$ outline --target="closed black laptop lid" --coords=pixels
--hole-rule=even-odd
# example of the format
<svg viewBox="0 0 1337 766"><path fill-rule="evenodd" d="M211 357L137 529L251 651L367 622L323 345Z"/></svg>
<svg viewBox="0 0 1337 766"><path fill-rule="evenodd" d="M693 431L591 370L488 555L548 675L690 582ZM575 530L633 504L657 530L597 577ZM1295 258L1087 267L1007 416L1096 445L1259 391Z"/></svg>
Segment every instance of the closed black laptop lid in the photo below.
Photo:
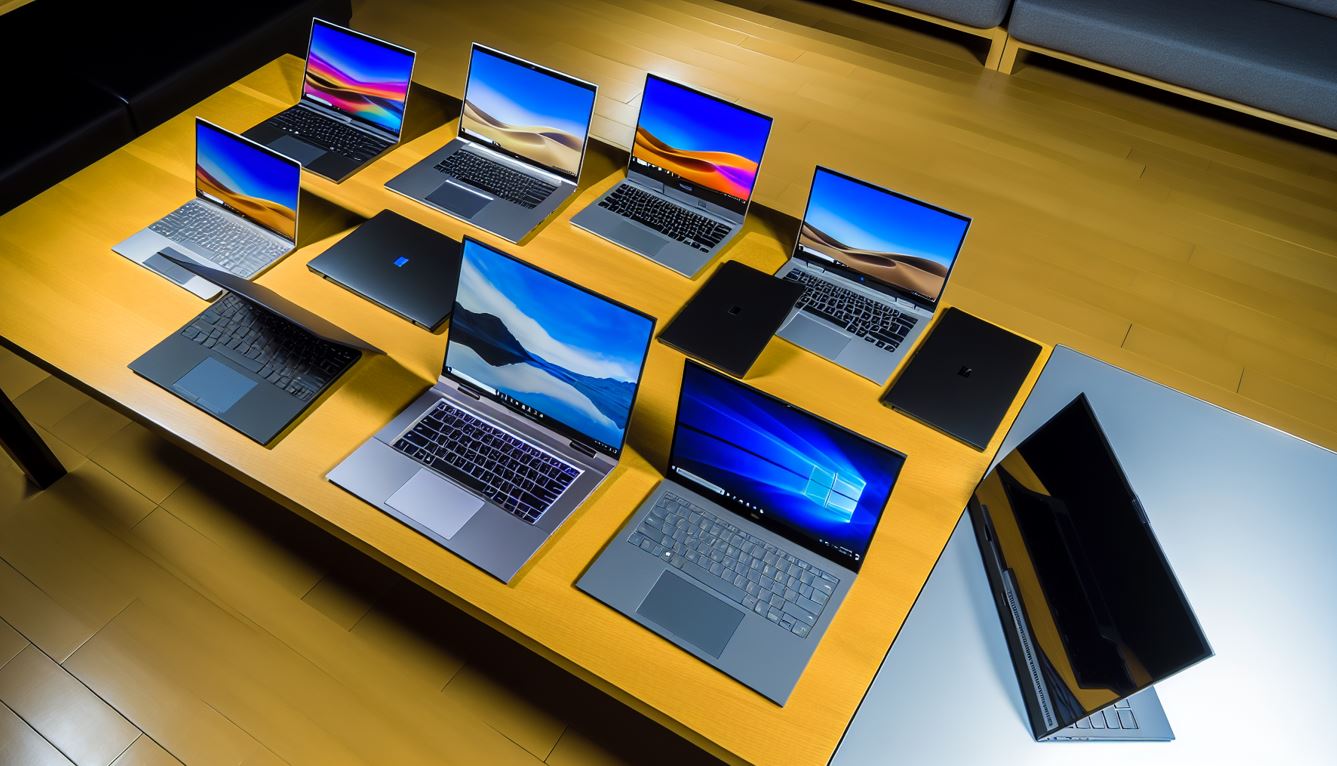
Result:
<svg viewBox="0 0 1337 766"><path fill-rule="evenodd" d="M279 315L328 341L374 353L383 353L381 350L323 318L286 299L269 289L224 271L205 266L168 248L158 253L168 260L220 287Z"/></svg>
<svg viewBox="0 0 1337 766"><path fill-rule="evenodd" d="M1041 350L1039 345L951 306L944 312L881 401L887 405L982 450L987 446L1021 387Z"/></svg>
<svg viewBox="0 0 1337 766"><path fill-rule="evenodd" d="M990 574L1011 579L1031 648L1013 654L1025 666L1017 669L1024 686L1041 687L1043 707L1032 720L1037 736L1044 737L1212 655L1203 632L1151 528L1151 524L1085 396L1080 395L999 462L978 487L970 505L986 560L996 558ZM1020 639L1007 600L1000 591L999 613L1014 643ZM1204 532L1209 534L1209 508L1204 507Z"/></svg>
<svg viewBox="0 0 1337 766"><path fill-rule="evenodd" d="M435 329L448 318L453 307L460 267L460 242L386 209L379 213L309 262L309 268L371 301L424 327Z"/></svg>

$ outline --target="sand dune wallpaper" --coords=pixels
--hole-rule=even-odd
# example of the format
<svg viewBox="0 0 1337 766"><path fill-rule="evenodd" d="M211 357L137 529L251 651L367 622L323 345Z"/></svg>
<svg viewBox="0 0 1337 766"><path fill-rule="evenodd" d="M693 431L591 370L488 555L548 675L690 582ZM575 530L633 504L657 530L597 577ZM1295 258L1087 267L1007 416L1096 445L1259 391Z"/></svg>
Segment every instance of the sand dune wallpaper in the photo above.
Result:
<svg viewBox="0 0 1337 766"><path fill-rule="evenodd" d="M745 157L730 152L712 151L689 151L676 148L658 139L643 127L638 127L634 141L634 152L638 158L679 175L691 182L741 198L747 198L754 183L758 168L757 163Z"/></svg>
<svg viewBox="0 0 1337 766"><path fill-rule="evenodd" d="M943 288L948 271L946 266L933 260L899 253L873 251L850 247L806 222L800 231L800 244L804 247L816 251L884 282L894 284L926 296L938 296Z"/></svg>
<svg viewBox="0 0 1337 766"><path fill-rule="evenodd" d="M545 166L562 168L574 173L579 166L584 143L583 136L575 136L555 128L539 126L524 126L510 125L490 115L471 102L465 102L462 118L462 126L473 133L498 144L509 151L520 154Z"/></svg>
<svg viewBox="0 0 1337 766"><path fill-rule="evenodd" d="M231 134L202 122L197 122L196 190L226 205L263 226L289 239L296 239L296 218L301 168L296 163L286 160Z"/></svg>
<svg viewBox="0 0 1337 766"><path fill-rule="evenodd" d="M226 205L265 227L280 233L291 232L295 227L295 214L292 209L279 203L259 197L249 196L233 190L210 175L204 168L197 166L197 188L205 194L222 201Z"/></svg>

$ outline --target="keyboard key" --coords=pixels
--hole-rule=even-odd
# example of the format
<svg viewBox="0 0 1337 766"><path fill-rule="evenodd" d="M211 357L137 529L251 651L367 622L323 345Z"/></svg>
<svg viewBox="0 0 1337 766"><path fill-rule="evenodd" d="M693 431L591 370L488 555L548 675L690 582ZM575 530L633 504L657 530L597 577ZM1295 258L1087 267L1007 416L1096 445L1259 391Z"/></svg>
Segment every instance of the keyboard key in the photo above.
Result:
<svg viewBox="0 0 1337 766"><path fill-rule="evenodd" d="M1138 728L1132 710L1125 708L1116 710L1121 727L1125 729L1134 729Z"/></svg>

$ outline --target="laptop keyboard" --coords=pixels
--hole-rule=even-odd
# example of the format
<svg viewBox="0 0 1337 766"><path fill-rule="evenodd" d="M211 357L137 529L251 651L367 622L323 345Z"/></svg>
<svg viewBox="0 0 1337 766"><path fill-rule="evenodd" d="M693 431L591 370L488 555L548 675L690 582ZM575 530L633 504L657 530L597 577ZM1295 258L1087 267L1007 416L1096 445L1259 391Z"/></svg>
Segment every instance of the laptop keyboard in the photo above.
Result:
<svg viewBox="0 0 1337 766"><path fill-rule="evenodd" d="M1115 729L1136 730L1138 727L1129 700L1120 700L1113 705L1086 718L1080 720L1073 724L1075 728L1088 730Z"/></svg>
<svg viewBox="0 0 1337 766"><path fill-rule="evenodd" d="M533 524L555 502L580 474L579 469L523 441L505 430L440 400L393 445L396 449L469 488L527 523Z"/></svg>
<svg viewBox="0 0 1337 766"><path fill-rule="evenodd" d="M793 269L783 279L804 285L806 289L796 305L800 309L826 320L882 349L895 350L905 339L918 320L916 316L898 311L886 304L840 286L800 269Z"/></svg>
<svg viewBox="0 0 1337 766"><path fill-rule="evenodd" d="M617 187L599 202L599 206L651 228L701 251L709 251L718 245L731 230L729 226L660 197L625 183Z"/></svg>
<svg viewBox="0 0 1337 766"><path fill-rule="evenodd" d="M195 251L234 274L248 279L289 251L290 245L259 234L255 229L197 199L188 202L153 224L148 228L176 242L197 246Z"/></svg>
<svg viewBox="0 0 1337 766"><path fill-rule="evenodd" d="M306 108L293 107L267 120L270 125L300 138L307 142L357 161L362 161L372 158L390 146L391 142L369 134L351 126Z"/></svg>
<svg viewBox="0 0 1337 766"><path fill-rule="evenodd" d="M706 585L727 598L799 637L808 637L840 581L836 577L812 564L752 535L685 497L666 491L633 532L628 541Z"/></svg>
<svg viewBox="0 0 1337 766"><path fill-rule="evenodd" d="M556 190L557 186L471 152L460 150L453 153L435 166L436 170L489 193L501 199L532 209L545 200Z"/></svg>
<svg viewBox="0 0 1337 766"><path fill-rule="evenodd" d="M202 345L303 401L310 401L357 360L360 352L321 339L290 321L231 293L227 293L180 331L181 335Z"/></svg>

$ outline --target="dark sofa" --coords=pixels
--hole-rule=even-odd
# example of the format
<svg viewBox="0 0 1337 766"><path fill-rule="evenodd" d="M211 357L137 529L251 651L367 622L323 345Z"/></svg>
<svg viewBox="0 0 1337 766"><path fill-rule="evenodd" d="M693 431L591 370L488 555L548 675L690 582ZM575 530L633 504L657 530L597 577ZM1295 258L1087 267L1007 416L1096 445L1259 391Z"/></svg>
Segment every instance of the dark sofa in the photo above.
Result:
<svg viewBox="0 0 1337 766"><path fill-rule="evenodd" d="M987 28L999 26L1006 16L1013 0L893 0L892 4L978 28Z"/></svg>
<svg viewBox="0 0 1337 766"><path fill-rule="evenodd" d="M304 54L312 15L346 24L351 16L350 0L237 0L217 7L217 16L207 24L196 23L197 13L186 13L180 3L160 2L74 4L53 0L37 0L0 17L0 66L20 79L31 100L10 104L24 122L0 148L0 214L10 209L285 52ZM36 44L50 53L38 58L31 53Z"/></svg>

